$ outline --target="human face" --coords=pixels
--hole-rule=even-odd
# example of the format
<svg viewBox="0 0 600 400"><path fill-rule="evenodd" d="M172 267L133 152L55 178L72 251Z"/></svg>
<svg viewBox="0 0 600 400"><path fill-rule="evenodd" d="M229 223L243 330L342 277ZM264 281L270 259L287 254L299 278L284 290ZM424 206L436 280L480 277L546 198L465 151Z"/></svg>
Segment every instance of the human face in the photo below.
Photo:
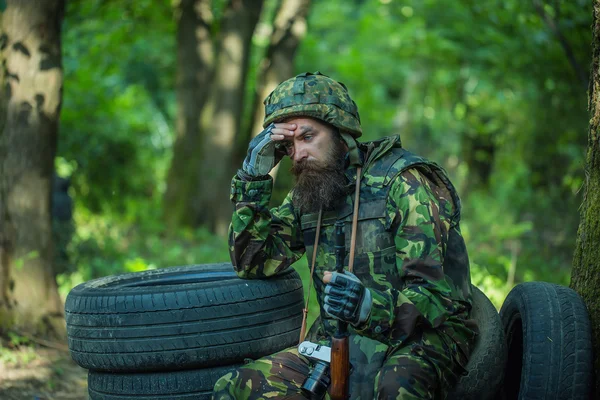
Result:
<svg viewBox="0 0 600 400"><path fill-rule="evenodd" d="M293 165L291 171L297 180L293 190L293 204L303 212L315 212L321 209L326 210L335 209L345 197L347 180L344 173L344 159L347 148L330 126L309 118L295 118L276 127L272 132L287 144L288 155L293 159Z"/></svg>
<svg viewBox="0 0 600 400"><path fill-rule="evenodd" d="M334 145L333 141L336 140L332 127L315 119L309 118L301 117L299 118L292 118L282 123L276 123L271 136L272 140L277 141L282 141L286 147L288 156L292 159L295 165L305 161L316 164L325 163Z"/></svg>

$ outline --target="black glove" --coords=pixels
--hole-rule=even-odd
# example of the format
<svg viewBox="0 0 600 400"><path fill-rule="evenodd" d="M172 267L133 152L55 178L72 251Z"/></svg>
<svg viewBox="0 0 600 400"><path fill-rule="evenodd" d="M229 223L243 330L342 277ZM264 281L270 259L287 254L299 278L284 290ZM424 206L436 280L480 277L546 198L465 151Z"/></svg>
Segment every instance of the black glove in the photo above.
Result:
<svg viewBox="0 0 600 400"><path fill-rule="evenodd" d="M355 275L346 271L342 274L337 272L333 272L331 280L325 287L324 310L333 317L351 324L358 327L368 319L372 305L372 299L370 291L365 287Z"/></svg>
<svg viewBox="0 0 600 400"><path fill-rule="evenodd" d="M254 177L259 177L266 176L271 170L282 158L287 153L281 144L271 140L271 132L274 127L274 123L271 124L250 141L246 158L244 159L242 170L248 175Z"/></svg>

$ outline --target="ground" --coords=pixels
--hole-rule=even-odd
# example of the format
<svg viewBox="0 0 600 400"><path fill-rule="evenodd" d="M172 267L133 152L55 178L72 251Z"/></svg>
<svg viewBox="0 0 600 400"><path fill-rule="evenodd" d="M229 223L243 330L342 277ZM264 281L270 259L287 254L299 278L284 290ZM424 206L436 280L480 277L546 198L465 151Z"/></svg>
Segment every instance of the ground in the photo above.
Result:
<svg viewBox="0 0 600 400"><path fill-rule="evenodd" d="M5 400L87 400L87 370L80 367L72 361L68 352L64 350L54 349L33 345L15 347L6 342L0 341L0 399Z"/></svg>

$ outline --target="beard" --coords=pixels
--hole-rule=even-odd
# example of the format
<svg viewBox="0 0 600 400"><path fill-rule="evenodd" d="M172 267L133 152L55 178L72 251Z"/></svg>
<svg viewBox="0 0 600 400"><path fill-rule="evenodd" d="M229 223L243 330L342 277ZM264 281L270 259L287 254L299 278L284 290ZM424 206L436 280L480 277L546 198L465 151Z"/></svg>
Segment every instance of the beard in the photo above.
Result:
<svg viewBox="0 0 600 400"><path fill-rule="evenodd" d="M294 206L303 213L309 213L318 212L321 208L324 211L334 210L345 198L348 193L347 180L344 172L345 168L345 149L341 141L336 138L334 138L330 147L327 152L323 161L311 160L304 160L296 163L292 166L291 171L297 181L293 189L292 199Z"/></svg>

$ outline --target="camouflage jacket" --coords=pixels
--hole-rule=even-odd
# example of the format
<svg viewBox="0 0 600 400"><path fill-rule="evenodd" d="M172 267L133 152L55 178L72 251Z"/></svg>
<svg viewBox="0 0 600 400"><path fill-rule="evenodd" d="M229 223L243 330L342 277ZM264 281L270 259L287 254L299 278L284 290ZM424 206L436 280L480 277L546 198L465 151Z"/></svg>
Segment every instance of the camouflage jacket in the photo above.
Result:
<svg viewBox="0 0 600 400"><path fill-rule="evenodd" d="M364 325L353 329L354 345L365 354L364 363L373 364L373 353L384 353L390 347L400 346L420 325L435 328L450 336L467 358L476 328L468 318L471 305L470 273L467 252L460 230L460 201L453 186L442 168L403 149L398 136L359 145L366 155L361 181L354 272L371 292L374 303L370 316ZM231 198L235 207L229 234L230 254L235 269L241 278L262 278L271 276L290 266L306 252L311 260L315 237L318 213L301 215L294 207L291 192L279 207L268 209L272 186L272 180L245 182L234 177L231 187ZM322 310L324 285L322 279L324 271L335 271L334 224L337 219L344 219L348 250L352 223L354 191L350 190L345 202L337 211L323 213L314 284L321 310L316 337L334 333L336 322ZM352 189L356 180L356 169L351 167L345 171Z"/></svg>

